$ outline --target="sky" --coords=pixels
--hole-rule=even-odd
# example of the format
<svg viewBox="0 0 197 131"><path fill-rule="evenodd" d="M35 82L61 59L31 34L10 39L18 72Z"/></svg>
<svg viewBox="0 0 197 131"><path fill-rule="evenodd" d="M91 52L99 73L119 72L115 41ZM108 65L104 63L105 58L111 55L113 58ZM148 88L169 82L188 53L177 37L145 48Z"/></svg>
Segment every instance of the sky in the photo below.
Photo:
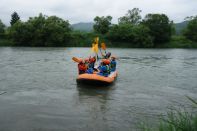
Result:
<svg viewBox="0 0 197 131"><path fill-rule="evenodd" d="M128 11L134 8L138 8L143 11L141 12L142 18L149 13L163 13L167 15L170 19L177 23L184 21L184 17L197 15L197 0L0 0L0 18L4 24L9 25L10 20L11 18L11 14L15 11L18 13L22 21L27 21L30 17L34 17L39 15L39 13L49 16L55 15L65 20L69 20L69 23L72 24L80 22L93 22L93 19L97 16L105 16L109 15L113 17L112 23L117 23L119 17L124 16Z"/></svg>

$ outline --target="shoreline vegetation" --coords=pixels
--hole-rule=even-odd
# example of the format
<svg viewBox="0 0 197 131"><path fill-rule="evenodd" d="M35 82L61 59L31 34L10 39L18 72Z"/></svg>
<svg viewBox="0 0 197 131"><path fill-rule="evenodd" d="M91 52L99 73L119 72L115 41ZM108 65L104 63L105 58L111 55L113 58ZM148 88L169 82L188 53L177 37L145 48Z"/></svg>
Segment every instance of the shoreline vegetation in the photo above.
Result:
<svg viewBox="0 0 197 131"><path fill-rule="evenodd" d="M34 47L91 47L94 38L99 36L100 42L105 42L108 47L127 48L197 48L197 16L188 17L185 19L187 24L182 30L180 28L175 28L175 24L169 19L167 15L163 14L147 14L143 19L140 14L141 10L138 8L133 8L132 10L128 10L126 14L118 19L118 24L111 24L112 16L97 16L94 18L93 29L91 32L79 31L73 29L68 20L65 20L56 16L46 16L41 13L37 16L31 17L26 21L24 22L20 20L20 16L15 12L11 15L10 26L6 26L0 19L0 46L11 46Z"/></svg>
<svg viewBox="0 0 197 131"><path fill-rule="evenodd" d="M147 124L147 122L144 122L138 125L141 125L140 129L143 131L197 131L197 101L192 98L188 96L186 96L187 98L190 102L192 104L190 108L191 108L190 110L183 107L176 108L174 107L168 109L170 110L166 112L168 113L161 115L158 119L158 123L156 126L152 127L152 126Z"/></svg>
<svg viewBox="0 0 197 131"><path fill-rule="evenodd" d="M112 48L165 48L189 48L187 49L192 48L190 49L195 48L193 49L197 48L197 42L194 42L187 39L181 36L172 36L171 40L169 42L163 43L161 45L154 47L143 47L136 46L132 43L122 42L112 42L107 40L103 40L107 45L108 49L109 47ZM61 46L33 46L19 45L15 45L15 44L12 40L4 38L0 38L0 47L91 47L91 44L92 40L82 40L81 42L77 43L74 39L73 42L66 43ZM92 39L98 35L94 35L94 37L91 37ZM83 42L83 41L87 41L87 43Z"/></svg>

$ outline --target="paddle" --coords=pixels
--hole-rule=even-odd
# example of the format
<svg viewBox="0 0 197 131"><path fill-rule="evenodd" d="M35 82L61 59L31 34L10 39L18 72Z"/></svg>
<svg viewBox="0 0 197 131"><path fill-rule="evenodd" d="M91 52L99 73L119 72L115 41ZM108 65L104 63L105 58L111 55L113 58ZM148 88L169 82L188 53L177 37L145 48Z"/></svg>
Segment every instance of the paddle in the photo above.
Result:
<svg viewBox="0 0 197 131"><path fill-rule="evenodd" d="M72 60L78 63L82 60L75 57L72 57Z"/></svg>
<svg viewBox="0 0 197 131"><path fill-rule="evenodd" d="M99 48L101 55L104 56L104 55L101 50L101 48Z"/></svg>
<svg viewBox="0 0 197 131"><path fill-rule="evenodd" d="M99 41L99 37L97 37L94 39L94 43L92 45L92 50L96 55L97 57L96 62L98 58L98 48L99 50L98 45Z"/></svg>
<svg viewBox="0 0 197 131"><path fill-rule="evenodd" d="M105 52L106 55L106 44L105 43L101 43L101 47Z"/></svg>

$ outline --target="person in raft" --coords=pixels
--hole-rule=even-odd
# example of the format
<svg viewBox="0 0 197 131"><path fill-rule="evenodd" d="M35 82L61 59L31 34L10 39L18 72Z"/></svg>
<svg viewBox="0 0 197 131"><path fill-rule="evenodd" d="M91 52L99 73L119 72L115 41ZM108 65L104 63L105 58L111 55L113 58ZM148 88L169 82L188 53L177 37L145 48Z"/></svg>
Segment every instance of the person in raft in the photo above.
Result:
<svg viewBox="0 0 197 131"><path fill-rule="evenodd" d="M90 58L89 59L89 68L93 68L93 70L95 65L96 59L95 55L94 57Z"/></svg>
<svg viewBox="0 0 197 131"><path fill-rule="evenodd" d="M81 60L78 65L78 68L79 74L83 74L86 73L87 67L84 60Z"/></svg>
<svg viewBox="0 0 197 131"><path fill-rule="evenodd" d="M95 71L99 71L95 68L96 56L95 56L89 59L89 68L91 68Z"/></svg>
<svg viewBox="0 0 197 131"><path fill-rule="evenodd" d="M107 77L110 73L110 71L109 67L110 61L106 59L103 59L100 66L98 68L100 72L96 74Z"/></svg>
<svg viewBox="0 0 197 131"><path fill-rule="evenodd" d="M111 58L110 64L110 68L113 73L116 69L116 60L114 59L116 59L113 55Z"/></svg>
<svg viewBox="0 0 197 131"><path fill-rule="evenodd" d="M111 55L111 52L110 52L106 53L107 54L103 57L106 59L109 59Z"/></svg>
<svg viewBox="0 0 197 131"><path fill-rule="evenodd" d="M89 58L85 58L84 61L85 64L88 69L89 66Z"/></svg>
<svg viewBox="0 0 197 131"><path fill-rule="evenodd" d="M93 74L93 70L90 66L90 60L91 59L87 58L83 61L85 61L85 64L87 68L85 72L85 73L92 74Z"/></svg>

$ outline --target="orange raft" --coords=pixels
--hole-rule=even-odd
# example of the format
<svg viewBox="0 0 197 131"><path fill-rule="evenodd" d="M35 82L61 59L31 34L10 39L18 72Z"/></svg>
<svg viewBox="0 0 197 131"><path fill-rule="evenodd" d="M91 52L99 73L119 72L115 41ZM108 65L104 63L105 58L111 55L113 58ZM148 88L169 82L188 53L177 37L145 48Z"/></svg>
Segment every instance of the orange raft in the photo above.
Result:
<svg viewBox="0 0 197 131"><path fill-rule="evenodd" d="M92 84L107 85L113 83L114 81L117 76L117 71L113 71L115 72L111 72L108 77L101 76L96 74L82 74L77 77L77 82L79 83Z"/></svg>

